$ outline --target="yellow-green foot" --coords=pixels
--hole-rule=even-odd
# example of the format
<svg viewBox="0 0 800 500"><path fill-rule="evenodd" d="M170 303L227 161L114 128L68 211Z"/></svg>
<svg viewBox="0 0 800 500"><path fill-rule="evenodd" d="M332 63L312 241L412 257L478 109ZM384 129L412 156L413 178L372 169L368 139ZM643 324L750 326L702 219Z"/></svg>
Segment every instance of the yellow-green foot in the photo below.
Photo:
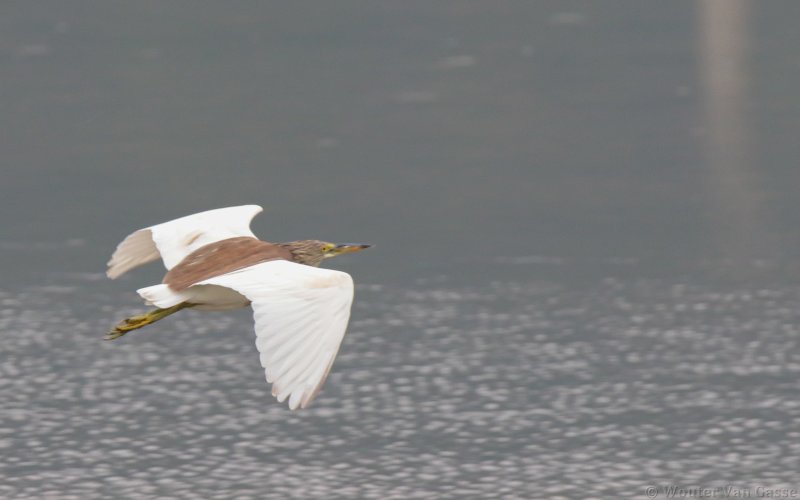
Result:
<svg viewBox="0 0 800 500"><path fill-rule="evenodd" d="M152 322L152 315L147 314L127 318L122 321L111 330L104 338L106 340L113 340L120 337L133 330L140 328L149 324Z"/></svg>
<svg viewBox="0 0 800 500"><path fill-rule="evenodd" d="M127 332L119 330L115 328L103 337L104 340L113 340L118 338L126 334Z"/></svg>
<svg viewBox="0 0 800 500"><path fill-rule="evenodd" d="M133 316L125 319L116 325L104 338L104 340L113 340L118 338L133 330L141 328L183 309L194 305L187 302L184 302L165 309L158 308L141 315Z"/></svg>

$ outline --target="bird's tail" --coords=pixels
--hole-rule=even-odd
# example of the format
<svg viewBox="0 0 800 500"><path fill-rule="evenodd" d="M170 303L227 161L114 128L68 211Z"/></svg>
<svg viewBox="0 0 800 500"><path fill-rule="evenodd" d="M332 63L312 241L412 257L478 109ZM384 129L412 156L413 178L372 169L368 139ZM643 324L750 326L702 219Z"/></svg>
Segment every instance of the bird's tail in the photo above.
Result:
<svg viewBox="0 0 800 500"><path fill-rule="evenodd" d="M160 308L166 309L187 301L190 297L186 290L179 292L174 291L165 284L160 284L142 288L136 291L145 301L146 305L151 305Z"/></svg>
<svg viewBox="0 0 800 500"><path fill-rule="evenodd" d="M123 320L114 327L104 338L104 340L114 340L124 335L129 332L146 326L188 307L192 307L193 304L186 302L182 302L173 306L164 309L158 308L150 311L143 314L130 317Z"/></svg>

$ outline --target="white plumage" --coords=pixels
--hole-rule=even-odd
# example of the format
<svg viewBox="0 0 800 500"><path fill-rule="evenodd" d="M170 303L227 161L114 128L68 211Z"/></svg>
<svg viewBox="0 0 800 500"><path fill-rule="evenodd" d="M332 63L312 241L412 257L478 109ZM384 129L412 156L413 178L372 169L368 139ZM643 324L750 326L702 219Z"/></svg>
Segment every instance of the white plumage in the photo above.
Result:
<svg viewBox="0 0 800 500"><path fill-rule="evenodd" d="M347 273L314 267L283 260L273 260L207 279L178 292L163 283L137 290L146 303L164 309L186 302L197 304L197 309L216 310L232 309L252 305L255 320L256 344L268 383L272 383L272 393L281 403L287 399L290 409L306 407L317 395L329 372L347 328L354 291L352 279ZM171 269L190 253L204 245L228 238L253 235L249 228L249 221L263 209L254 205L208 211L139 230L130 235L120 244L109 262L108 276L114 278L137 266L156 259L160 254L167 269Z"/></svg>
<svg viewBox="0 0 800 500"><path fill-rule="evenodd" d="M193 251L207 244L226 239L241 236L255 237L249 227L252 218L264 210L259 205L245 205L211 210L187 216L138 230L125 238L118 246L108 263L107 276L114 279L134 268L155 260L161 257L166 268L171 269Z"/></svg>
<svg viewBox="0 0 800 500"><path fill-rule="evenodd" d="M256 344L267 381L273 384L272 393L282 403L288 396L290 408L304 407L315 397L325 380L344 336L349 319L354 289L351 277L345 272L317 268L280 260L263 263L240 271L205 280L201 285L222 286L239 292L251 301L255 320Z"/></svg>

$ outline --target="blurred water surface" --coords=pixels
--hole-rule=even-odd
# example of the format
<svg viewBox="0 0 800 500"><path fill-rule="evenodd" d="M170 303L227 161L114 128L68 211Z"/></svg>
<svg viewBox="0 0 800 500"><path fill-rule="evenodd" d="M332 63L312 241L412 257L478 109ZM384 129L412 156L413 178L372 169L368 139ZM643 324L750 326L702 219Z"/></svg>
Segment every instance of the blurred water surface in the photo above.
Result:
<svg viewBox="0 0 800 500"><path fill-rule="evenodd" d="M421 498L442 497L577 498L643 495L646 485L724 485L793 487L800 460L797 393L800 287L703 286L678 280L604 280L580 289L544 280L515 280L468 286L440 283L414 287L360 286L351 329L327 385L311 410L291 412L273 401L261 376L248 313L221 315L191 311L113 343L98 341L109 320L131 311L129 294L92 292L95 275L69 275L50 285L0 294L0 326L4 332L2 373L3 419L0 429L4 497L41 498L176 497L199 498Z"/></svg>
<svg viewBox="0 0 800 500"><path fill-rule="evenodd" d="M23 2L0 5L0 176L0 496L10 498L581 498L644 497L648 486L800 488L798 301L800 297L796 130L800 129L797 2L659 1L553 1L353 3ZM308 411L292 412L272 400L258 365L249 311L216 314L187 311L112 343L99 340L112 323L142 308L133 290L161 279L157 264L110 283L101 272L115 244L131 230L199 210L245 203L260 203L266 210L252 225L257 235L273 241L307 238L375 243L374 250L330 262L353 275L358 285L350 330L322 395Z"/></svg>

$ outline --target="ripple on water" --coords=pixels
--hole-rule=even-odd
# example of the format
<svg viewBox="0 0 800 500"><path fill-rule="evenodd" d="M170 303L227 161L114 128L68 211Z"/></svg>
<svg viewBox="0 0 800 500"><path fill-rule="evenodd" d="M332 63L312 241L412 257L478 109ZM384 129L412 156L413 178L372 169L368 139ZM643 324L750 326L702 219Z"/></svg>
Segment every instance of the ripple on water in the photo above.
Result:
<svg viewBox="0 0 800 500"><path fill-rule="evenodd" d="M0 291L0 396L4 402L0 422L0 496L20 498L184 497L189 498L284 498L288 496L359 498L428 498L432 496L538 498L637 495L648 485L675 483L711 485L745 479L753 485L791 484L800 468L798 373L798 288L725 289L686 283L610 280L583 288L532 282L493 283L471 288L448 288L439 283L417 291L376 285L360 289L350 331L325 389L310 411L292 412L273 402L258 364L249 314L187 312L116 342L99 341L108 325L133 310L129 295L101 295L85 280L63 278L65 282L20 292Z"/></svg>

